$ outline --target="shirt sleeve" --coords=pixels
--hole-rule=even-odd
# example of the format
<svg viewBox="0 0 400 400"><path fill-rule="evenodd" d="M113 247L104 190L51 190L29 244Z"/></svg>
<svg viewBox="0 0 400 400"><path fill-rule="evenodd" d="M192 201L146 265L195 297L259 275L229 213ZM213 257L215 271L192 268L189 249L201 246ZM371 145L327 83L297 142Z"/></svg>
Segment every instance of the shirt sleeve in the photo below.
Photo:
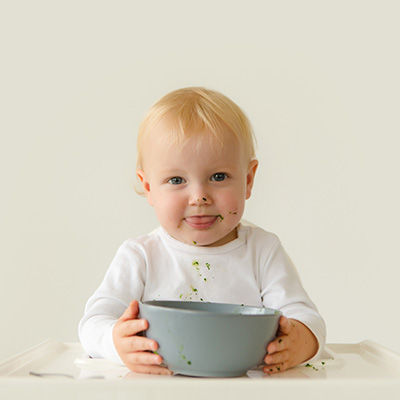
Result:
<svg viewBox="0 0 400 400"><path fill-rule="evenodd" d="M325 345L326 337L326 329L325 322L303 287L298 274L291 260L283 248L279 240L278 238L267 255L260 275L262 288L261 294L264 306L280 310L286 317L298 320L309 328L315 336L319 345L317 353L312 358L312 360L317 359L321 356Z"/></svg>
<svg viewBox="0 0 400 400"><path fill-rule="evenodd" d="M83 348L87 354L94 358L105 358L121 364L123 364L115 348L112 335L113 328L117 320L124 312L132 300L140 300L143 293L145 281L145 264L143 256L130 245L129 241L126 241L118 250L101 284L87 302L84 315L79 324L79 337Z"/></svg>

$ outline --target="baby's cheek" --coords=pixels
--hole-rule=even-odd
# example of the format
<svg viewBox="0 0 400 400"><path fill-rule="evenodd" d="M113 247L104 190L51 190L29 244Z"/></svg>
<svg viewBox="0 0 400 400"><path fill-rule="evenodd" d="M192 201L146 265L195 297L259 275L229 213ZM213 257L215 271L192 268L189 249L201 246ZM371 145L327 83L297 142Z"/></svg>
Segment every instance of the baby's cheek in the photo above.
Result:
<svg viewBox="0 0 400 400"><path fill-rule="evenodd" d="M228 204L228 206L226 209L226 214L225 214L227 221L234 223L238 223L241 219L244 211L244 207L235 203L231 205Z"/></svg>

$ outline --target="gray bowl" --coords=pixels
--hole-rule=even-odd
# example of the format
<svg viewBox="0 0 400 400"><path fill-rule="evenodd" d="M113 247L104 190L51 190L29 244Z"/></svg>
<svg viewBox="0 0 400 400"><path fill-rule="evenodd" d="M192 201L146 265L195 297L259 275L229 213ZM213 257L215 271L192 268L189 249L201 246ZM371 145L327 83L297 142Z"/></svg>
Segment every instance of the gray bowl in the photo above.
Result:
<svg viewBox="0 0 400 400"><path fill-rule="evenodd" d="M162 356L169 369L176 373L193 376L226 377L240 376L263 361L268 343L275 338L279 323L281 312L272 309L230 304L175 301L148 301L140 304L140 311L141 317L148 320L149 324L146 336L157 341L159 345L158 353Z"/></svg>

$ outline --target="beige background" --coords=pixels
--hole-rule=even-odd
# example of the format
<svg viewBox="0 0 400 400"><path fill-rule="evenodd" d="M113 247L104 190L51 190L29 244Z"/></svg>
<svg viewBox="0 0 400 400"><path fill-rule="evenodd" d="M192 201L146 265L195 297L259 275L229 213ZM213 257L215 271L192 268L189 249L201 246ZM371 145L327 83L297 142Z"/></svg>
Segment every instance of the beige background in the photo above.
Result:
<svg viewBox="0 0 400 400"><path fill-rule="evenodd" d="M146 109L162 94L182 86L203 85L224 92L246 110L256 131L260 164L255 190L247 205L246 218L279 235L301 274L303 282L327 321L329 342L357 342L367 338L399 351L400 324L398 317L400 268L398 247L400 218L399 97L400 90L399 21L400 4L396 1L235 1L231 0L175 1L2 1L0 7L0 134L1 191L0 202L0 333L0 360L48 338L76 342L78 323L86 301L101 280L118 246L125 238L147 232L158 225L150 206L134 192L135 140L137 127Z"/></svg>

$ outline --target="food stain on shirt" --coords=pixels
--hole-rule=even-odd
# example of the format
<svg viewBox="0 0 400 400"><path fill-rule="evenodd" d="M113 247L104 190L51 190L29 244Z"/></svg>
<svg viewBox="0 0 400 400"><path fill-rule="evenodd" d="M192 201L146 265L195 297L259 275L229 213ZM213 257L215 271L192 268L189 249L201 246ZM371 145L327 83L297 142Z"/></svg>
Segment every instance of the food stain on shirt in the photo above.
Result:
<svg viewBox="0 0 400 400"><path fill-rule="evenodd" d="M191 263L192 268L194 268L195 273L200 280L196 280L196 276L192 275L193 280L194 284L190 285L190 289L186 292L180 293L179 298L180 299L188 301L197 300L204 301L203 297L200 297L200 293L204 296L205 293L201 289L206 287L203 285L208 285L210 281L214 278L209 271L211 271L211 264L197 259L193 259Z"/></svg>
<svg viewBox="0 0 400 400"><path fill-rule="evenodd" d="M198 289L196 288L192 285L190 285L190 289L188 292L180 294L179 299L182 299L186 301L196 300L198 295Z"/></svg>

